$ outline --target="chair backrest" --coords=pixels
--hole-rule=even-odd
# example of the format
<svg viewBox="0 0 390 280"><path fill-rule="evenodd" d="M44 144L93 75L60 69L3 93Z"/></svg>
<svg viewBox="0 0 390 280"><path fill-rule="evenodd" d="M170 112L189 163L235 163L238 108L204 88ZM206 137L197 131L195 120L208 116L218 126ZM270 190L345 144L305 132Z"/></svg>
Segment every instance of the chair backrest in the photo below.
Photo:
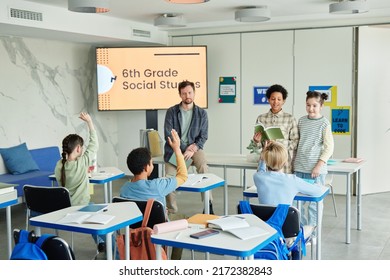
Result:
<svg viewBox="0 0 390 280"><path fill-rule="evenodd" d="M154 200L149 219L147 226L153 229L153 226L156 224L163 223L167 221L167 219L165 211L164 206L160 201ZM142 213L144 213L146 206L147 201L141 200L136 200L119 197L114 197L112 201L113 203L120 202L135 202ZM134 224L129 227L133 228L133 229L141 227L142 221L139 222Z"/></svg>
<svg viewBox="0 0 390 280"><path fill-rule="evenodd" d="M299 234L300 230L300 214L298 209L294 206L290 206L284 223L282 227L283 234L285 238L295 237ZM271 217L277 207L272 205L256 204L250 204L253 214L260 218L261 220L266 221ZM240 215L242 213L238 204L237 210Z"/></svg>
<svg viewBox="0 0 390 280"><path fill-rule="evenodd" d="M37 212L44 214L65 208L71 206L71 202L69 192L66 188L60 187L55 187L24 185L23 189L25 201L27 206L29 210Z"/></svg>

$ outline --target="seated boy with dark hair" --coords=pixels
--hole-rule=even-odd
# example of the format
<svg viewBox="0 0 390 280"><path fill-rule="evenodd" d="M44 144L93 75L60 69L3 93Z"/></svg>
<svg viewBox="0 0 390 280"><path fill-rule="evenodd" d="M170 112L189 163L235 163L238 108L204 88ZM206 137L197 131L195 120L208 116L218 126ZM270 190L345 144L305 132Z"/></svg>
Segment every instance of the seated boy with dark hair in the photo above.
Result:
<svg viewBox="0 0 390 280"><path fill-rule="evenodd" d="M177 172L176 177L148 179L154 168L152 157L148 149L143 147L137 148L130 152L127 158L127 166L134 176L120 188L120 196L126 198L137 200L147 200L152 198L161 202L166 210L166 201L165 199L166 195L172 192L186 181L188 177L187 169L185 163L183 155L180 148L180 138L175 130L172 129L170 137L168 137L168 142L175 154L177 159ZM177 250L172 250L172 255L171 259L180 259L181 255L173 252Z"/></svg>

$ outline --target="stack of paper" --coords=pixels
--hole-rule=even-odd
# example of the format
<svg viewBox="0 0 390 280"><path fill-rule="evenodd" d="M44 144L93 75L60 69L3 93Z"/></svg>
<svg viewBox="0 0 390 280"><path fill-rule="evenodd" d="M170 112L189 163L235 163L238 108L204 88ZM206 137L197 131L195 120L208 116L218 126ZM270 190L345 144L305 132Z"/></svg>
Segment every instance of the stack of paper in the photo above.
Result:
<svg viewBox="0 0 390 280"><path fill-rule="evenodd" d="M359 163L363 161L363 158L346 158L348 159L344 159L343 162L352 163Z"/></svg>
<svg viewBox="0 0 390 280"><path fill-rule="evenodd" d="M15 188L18 185L5 183L0 183L0 195L3 194L13 192Z"/></svg>
<svg viewBox="0 0 390 280"><path fill-rule="evenodd" d="M8 192L0 195L0 204L3 203L12 201L17 199L17 191L15 190L10 191L12 192Z"/></svg>

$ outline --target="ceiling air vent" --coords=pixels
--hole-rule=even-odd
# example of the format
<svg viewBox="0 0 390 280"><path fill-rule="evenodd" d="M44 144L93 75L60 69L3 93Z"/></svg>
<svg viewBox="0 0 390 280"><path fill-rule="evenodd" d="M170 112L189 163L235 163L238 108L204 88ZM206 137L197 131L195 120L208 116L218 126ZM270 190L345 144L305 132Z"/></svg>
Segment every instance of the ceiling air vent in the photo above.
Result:
<svg viewBox="0 0 390 280"><path fill-rule="evenodd" d="M16 18L30 20L39 21L43 21L43 18L42 13L25 10L10 8L10 14L11 18Z"/></svg>
<svg viewBox="0 0 390 280"><path fill-rule="evenodd" d="M149 31L142 30L138 29L133 29L133 36L140 37L150 38L151 36L151 32Z"/></svg>

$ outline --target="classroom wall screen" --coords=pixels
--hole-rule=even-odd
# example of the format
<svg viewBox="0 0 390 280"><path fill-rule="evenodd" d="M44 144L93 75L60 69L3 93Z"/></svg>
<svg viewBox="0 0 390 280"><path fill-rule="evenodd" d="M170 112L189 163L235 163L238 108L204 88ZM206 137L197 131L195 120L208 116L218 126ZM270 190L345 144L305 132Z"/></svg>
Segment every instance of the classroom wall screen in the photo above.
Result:
<svg viewBox="0 0 390 280"><path fill-rule="evenodd" d="M98 107L98 111L125 110L143 110L166 109L181 101L177 88L178 84L185 79L195 83L195 103L202 108L207 108L207 50L206 46L184 46L182 47L160 47L96 48L97 73Z"/></svg>

